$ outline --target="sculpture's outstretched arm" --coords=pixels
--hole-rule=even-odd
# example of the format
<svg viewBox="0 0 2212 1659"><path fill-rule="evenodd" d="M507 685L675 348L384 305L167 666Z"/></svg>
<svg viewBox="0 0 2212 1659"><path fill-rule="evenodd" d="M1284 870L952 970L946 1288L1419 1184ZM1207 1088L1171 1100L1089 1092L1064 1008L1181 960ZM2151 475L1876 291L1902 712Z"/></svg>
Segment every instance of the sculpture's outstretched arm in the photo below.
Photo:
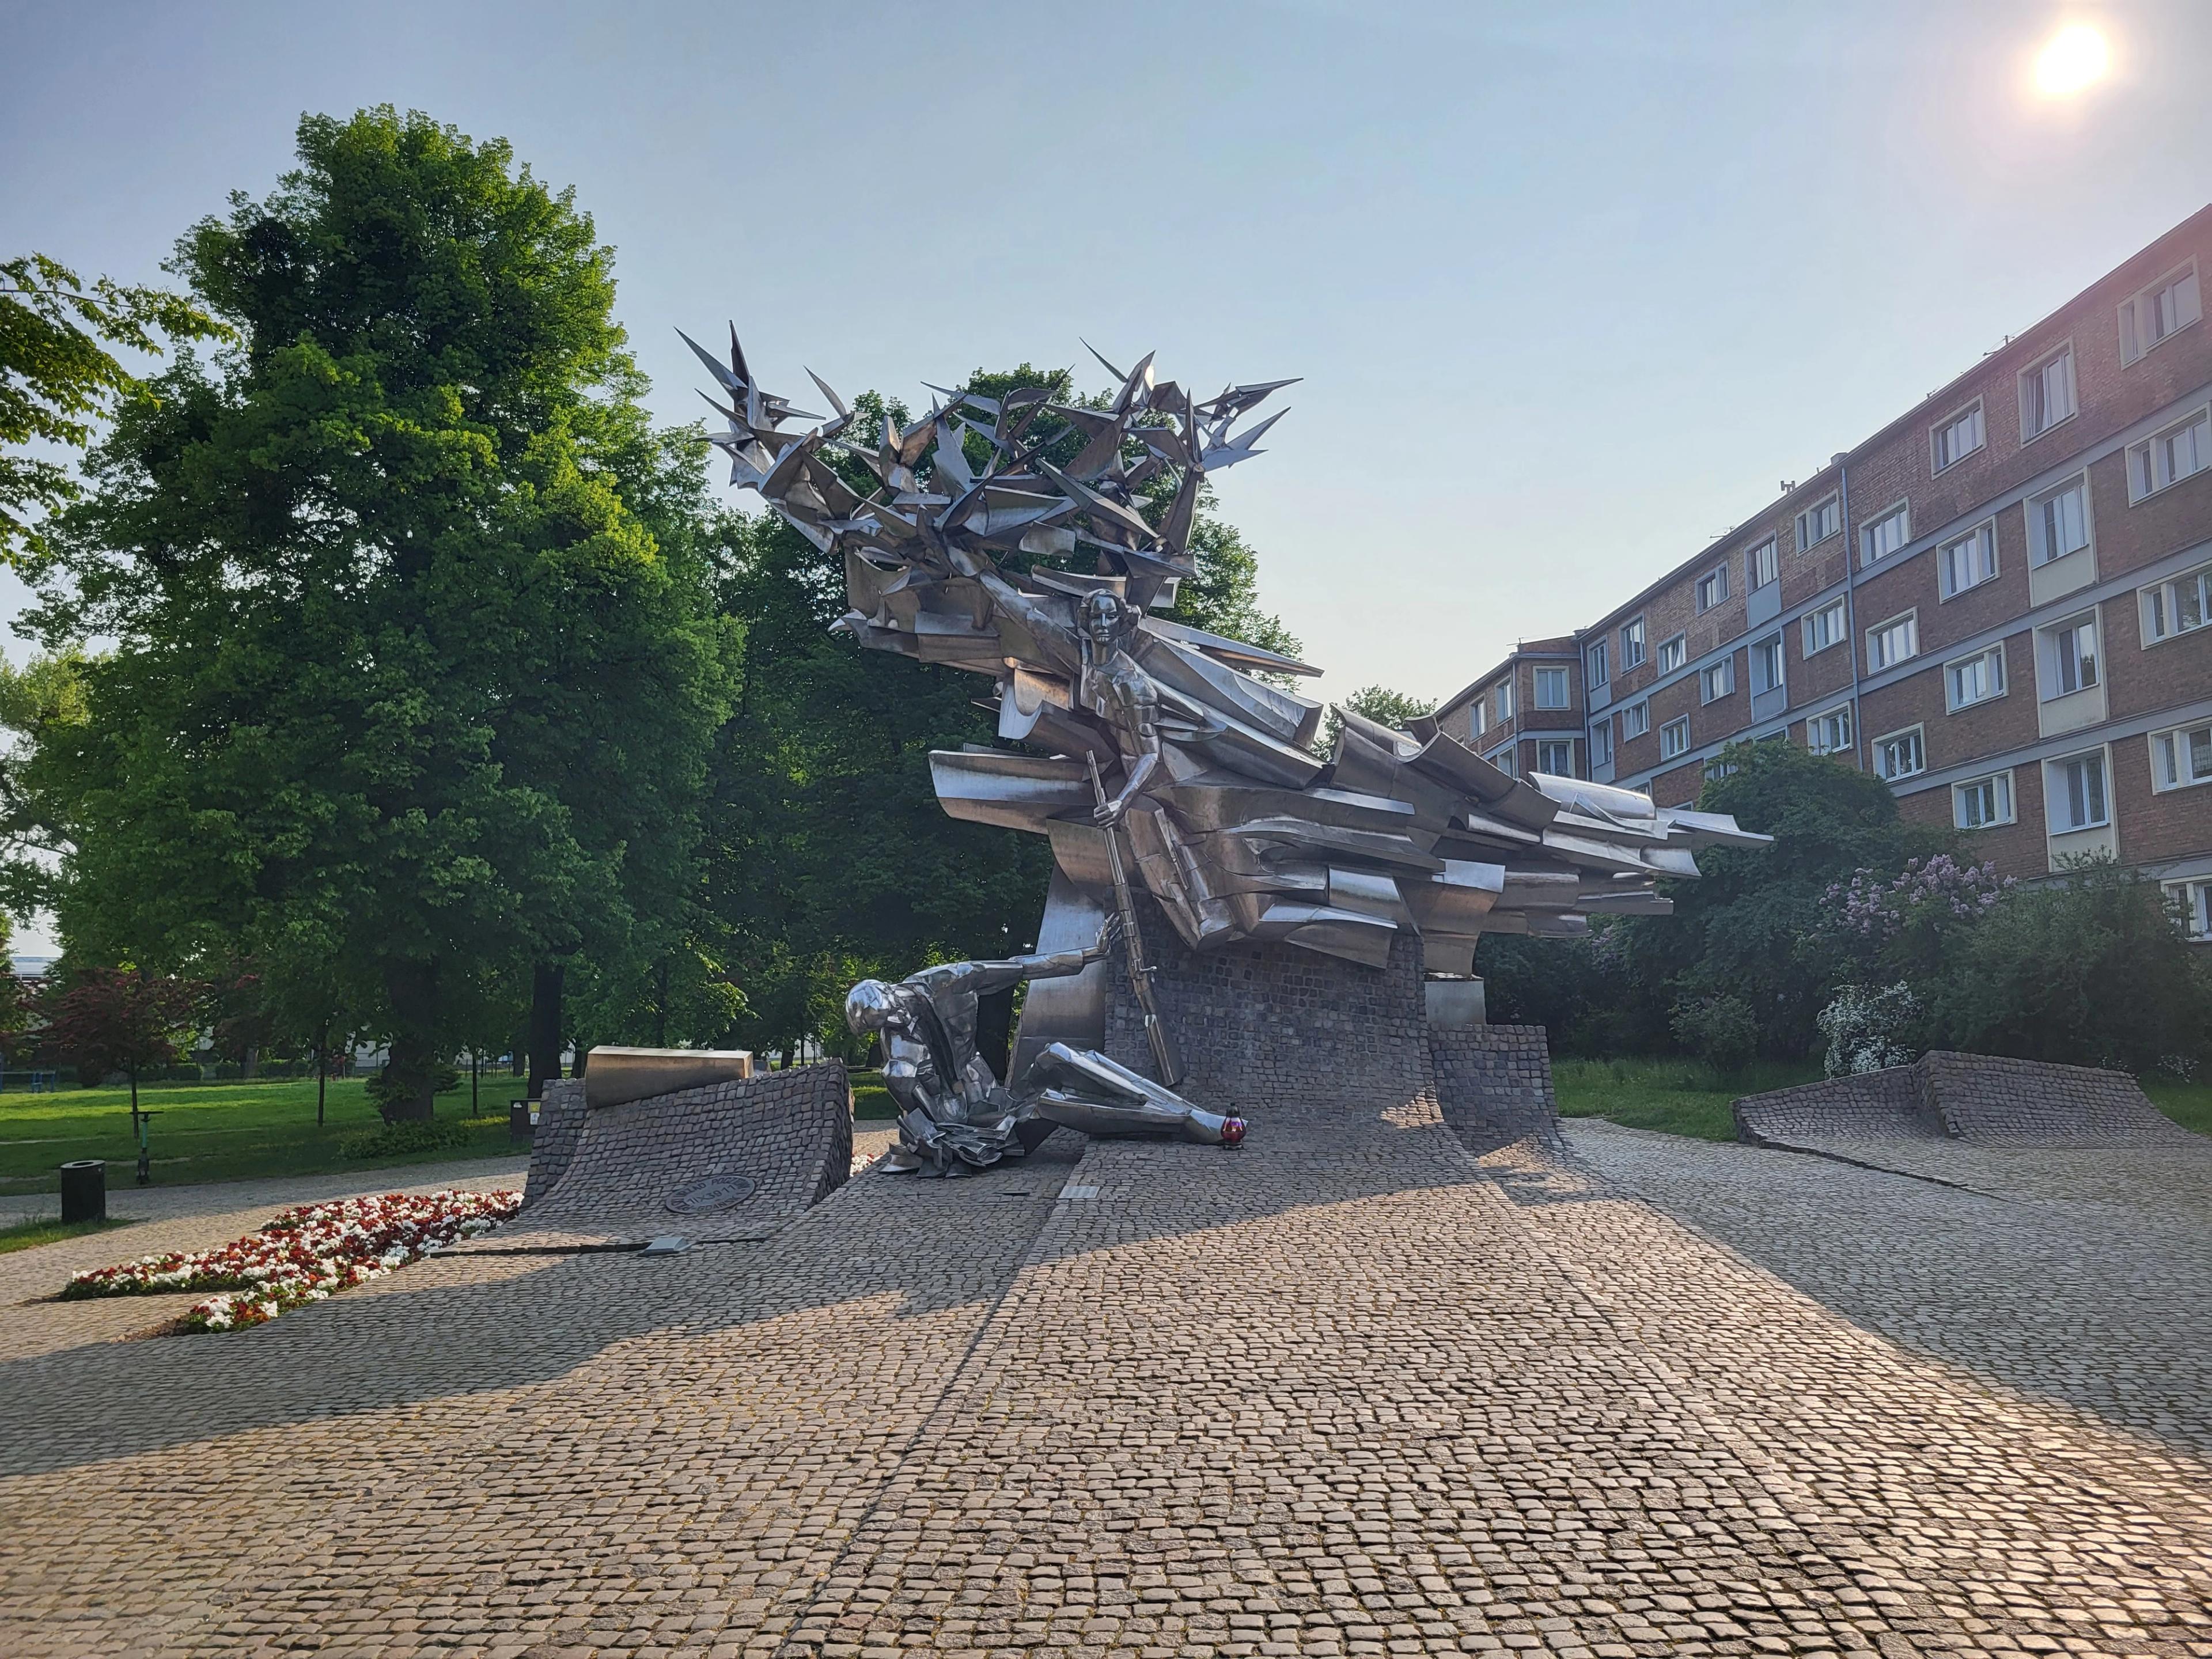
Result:
<svg viewBox="0 0 2212 1659"><path fill-rule="evenodd" d="M959 988L981 995L1030 980L1072 976L1107 956L1113 933L1110 925L1097 944L1088 949L964 963Z"/></svg>

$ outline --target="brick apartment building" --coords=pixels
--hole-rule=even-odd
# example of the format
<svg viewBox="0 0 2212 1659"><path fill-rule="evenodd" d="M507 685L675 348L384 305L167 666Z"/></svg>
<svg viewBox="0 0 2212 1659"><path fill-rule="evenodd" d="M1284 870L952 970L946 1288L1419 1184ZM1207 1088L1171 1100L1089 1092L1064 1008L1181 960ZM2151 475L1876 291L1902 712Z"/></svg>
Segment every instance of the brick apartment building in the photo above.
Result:
<svg viewBox="0 0 2212 1659"><path fill-rule="evenodd" d="M2212 331L2203 324L2203 273L2212 270L2212 207L2204 209L1742 525L1571 636L1528 642L1439 708L1443 726L1520 776L1538 770L1642 789L1668 805L1691 802L1726 744L1781 736L1887 779L1907 815L1968 831L1973 849L2014 876L2046 874L2066 855L2103 850L2157 877L2185 904L2196 937L2212 939Z"/></svg>

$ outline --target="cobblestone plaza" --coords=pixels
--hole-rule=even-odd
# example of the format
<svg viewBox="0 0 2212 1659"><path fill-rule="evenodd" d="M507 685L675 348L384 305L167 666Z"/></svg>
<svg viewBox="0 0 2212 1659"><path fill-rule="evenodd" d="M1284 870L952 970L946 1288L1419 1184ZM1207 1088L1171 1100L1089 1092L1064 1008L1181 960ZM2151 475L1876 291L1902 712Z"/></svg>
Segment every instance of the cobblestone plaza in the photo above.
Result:
<svg viewBox="0 0 2212 1659"><path fill-rule="evenodd" d="M394 1655L1393 1654L2212 1654L2212 1159L2179 1152L1962 1151L1936 1178L1574 1122L1558 1146L1467 1138L1424 1095L1396 1106L1261 1110L1238 1152L1054 1137L1028 1162L943 1183L862 1175L772 1238L653 1260L625 1253L443 1257L244 1334L123 1340L172 1312L161 1301L45 1302L69 1270L152 1249L217 1243L265 1217L260 1196L0 1259L0 1651L21 1656L320 1651Z"/></svg>

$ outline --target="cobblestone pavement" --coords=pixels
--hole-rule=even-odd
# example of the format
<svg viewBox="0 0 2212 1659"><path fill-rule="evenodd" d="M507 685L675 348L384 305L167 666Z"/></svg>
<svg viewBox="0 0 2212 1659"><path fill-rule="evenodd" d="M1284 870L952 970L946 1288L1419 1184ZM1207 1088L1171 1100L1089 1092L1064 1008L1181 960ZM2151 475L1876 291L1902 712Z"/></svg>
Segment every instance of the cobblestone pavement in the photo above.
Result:
<svg viewBox="0 0 2212 1659"><path fill-rule="evenodd" d="M1471 1151L1420 1100L1386 1111L1260 1111L1243 1151L1054 1139L1030 1161L951 1183L866 1173L774 1239L651 1261L630 1255L439 1259L248 1333L124 1344L92 1340L0 1364L0 1650L24 1656L326 1651L408 1655L1060 1653L1377 1654L1519 1650L1577 1659L1716 1653L2212 1655L2212 1480L2197 1372L2150 1365L2124 1391L2068 1384L2078 1366L2196 1345L2203 1261L2163 1226L2102 1273L2107 1287L2148 1273L2172 1292L2097 1308L2058 1360L2038 1359L2039 1312L2008 1291L1991 1311L1898 1257L1948 1255L1950 1275L2027 1285L2068 1251L2118 1239L2042 1200L1995 1199L1824 1161L1573 1127L1566 1154ZM2081 1262L2057 1306L2087 1321L2100 1269Z"/></svg>

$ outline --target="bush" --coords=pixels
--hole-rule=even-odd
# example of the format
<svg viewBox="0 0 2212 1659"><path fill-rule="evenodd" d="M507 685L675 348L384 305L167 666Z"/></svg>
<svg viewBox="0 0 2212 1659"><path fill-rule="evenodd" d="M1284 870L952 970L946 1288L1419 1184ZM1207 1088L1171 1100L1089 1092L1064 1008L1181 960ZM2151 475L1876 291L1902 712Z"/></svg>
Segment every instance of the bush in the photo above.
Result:
<svg viewBox="0 0 2212 1659"><path fill-rule="evenodd" d="M388 1124L373 1133L341 1142L340 1156L354 1159L374 1159L393 1158L422 1152L468 1146L473 1139L474 1132L471 1124L459 1121L406 1120Z"/></svg>
<svg viewBox="0 0 2212 1659"><path fill-rule="evenodd" d="M1827 1077L1838 1078L1911 1064L1918 1055L1911 1038L1923 1010L1909 986L1901 981L1875 989L1856 985L1844 985L1819 1016L1819 1028L1828 1040L1824 1067Z"/></svg>
<svg viewBox="0 0 2212 1659"><path fill-rule="evenodd" d="M1724 1075L1740 1073L1757 1054L1760 1035L1759 1021L1749 1004L1735 995L1723 994L1681 999L1673 1006L1669 1024L1678 1042Z"/></svg>

